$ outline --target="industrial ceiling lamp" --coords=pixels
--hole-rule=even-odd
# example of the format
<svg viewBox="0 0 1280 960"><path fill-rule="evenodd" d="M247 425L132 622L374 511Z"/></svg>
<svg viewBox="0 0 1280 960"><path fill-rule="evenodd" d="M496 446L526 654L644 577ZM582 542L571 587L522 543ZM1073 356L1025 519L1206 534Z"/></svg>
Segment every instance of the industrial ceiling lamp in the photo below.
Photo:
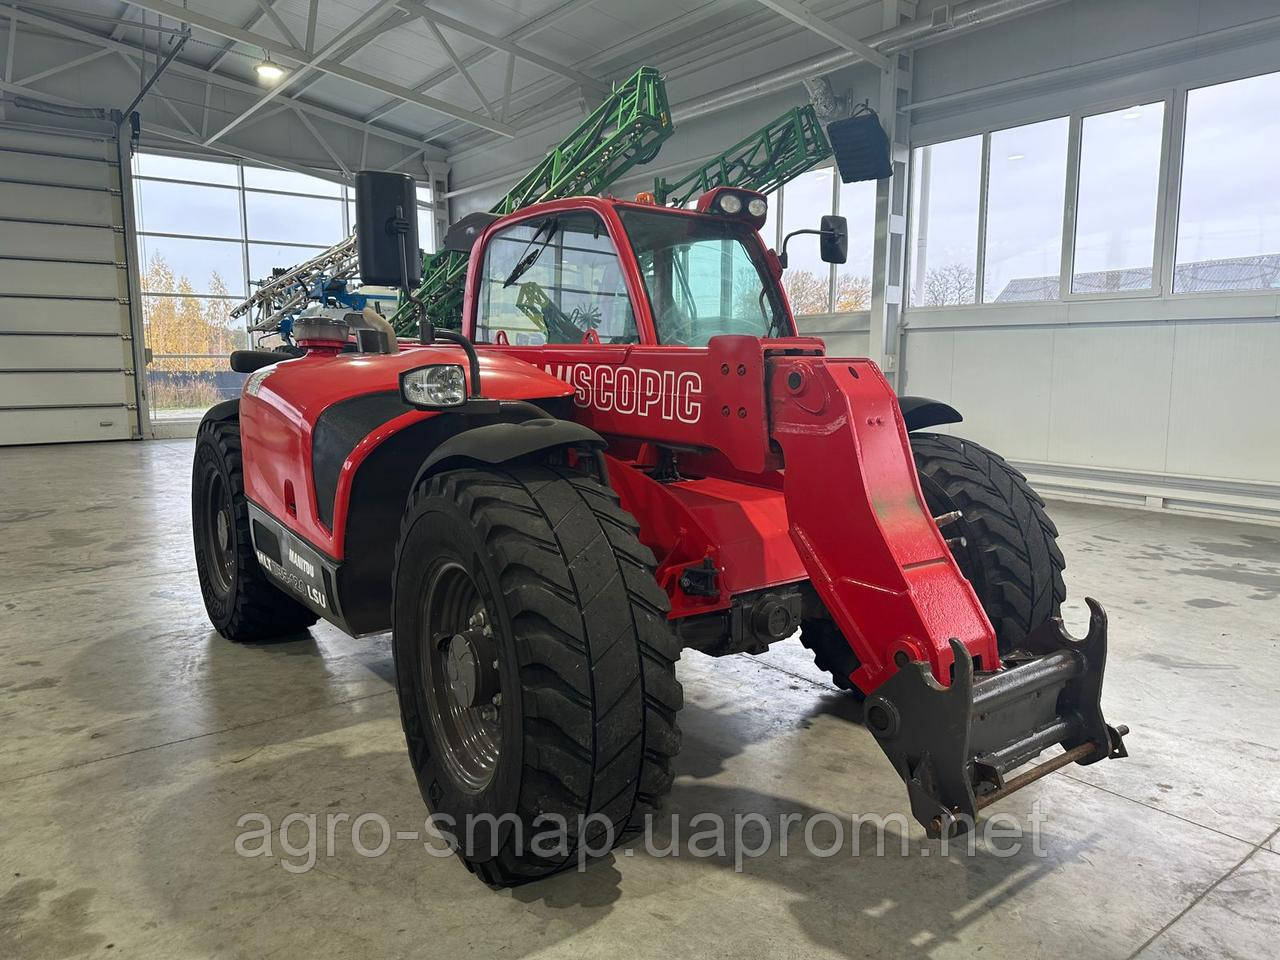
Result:
<svg viewBox="0 0 1280 960"><path fill-rule="evenodd" d="M282 79L286 72L285 68L270 60L269 54L264 48L264 59L256 64L254 68L259 81L265 85L274 85Z"/></svg>

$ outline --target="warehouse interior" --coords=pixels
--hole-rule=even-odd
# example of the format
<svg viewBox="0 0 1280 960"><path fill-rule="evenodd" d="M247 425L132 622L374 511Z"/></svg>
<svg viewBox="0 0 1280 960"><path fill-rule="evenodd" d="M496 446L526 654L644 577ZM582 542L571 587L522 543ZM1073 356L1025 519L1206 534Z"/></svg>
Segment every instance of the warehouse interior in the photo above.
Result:
<svg viewBox="0 0 1280 960"><path fill-rule="evenodd" d="M1256 0L524 0L0 0L0 719L0 957L557 956L1016 957L1272 957L1280 905L1280 424L1280 165L1280 8ZM822 338L828 357L869 358L895 393L949 404L964 419L928 428L999 452L1042 498L1065 562L1064 624L1077 637L1092 629L1087 596L1105 605L1111 633L1102 708L1128 731L1124 760L1064 767L991 806L1030 835L946 849L911 817L903 784L853 698L793 635L760 651L679 658L681 743L654 850L646 834L575 868L518 886L487 885L422 832L428 811L407 758L391 633L350 636L326 620L272 642L233 643L211 625L193 550L192 461L205 412L257 388L227 354L289 342L244 306L277 270L322 257L356 230L358 170L411 176L418 244L427 258L444 250L452 223L503 208L505 196L645 66L660 74L668 106L661 149L594 192L625 199L679 182L776 118L878 116L892 176L847 182L830 150L767 191L763 246L788 253L780 278L799 336ZM816 228L830 214L848 221L847 258L830 263ZM703 815L730 822L725 843L689 844ZM906 815L878 833L857 817ZM394 284L368 296L398 310Z"/></svg>

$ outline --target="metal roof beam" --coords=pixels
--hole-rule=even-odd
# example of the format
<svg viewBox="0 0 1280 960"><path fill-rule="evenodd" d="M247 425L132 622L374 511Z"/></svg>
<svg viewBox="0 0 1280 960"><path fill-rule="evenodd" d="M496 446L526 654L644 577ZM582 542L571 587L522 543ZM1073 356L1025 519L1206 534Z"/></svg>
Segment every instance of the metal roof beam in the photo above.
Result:
<svg viewBox="0 0 1280 960"><path fill-rule="evenodd" d="M289 29L277 12L273 8L271 0L255 0L258 6L280 33L282 38L296 47L302 46L296 37Z"/></svg>
<svg viewBox="0 0 1280 960"><path fill-rule="evenodd" d="M294 114L315 140L322 149L341 170L347 178L351 178L351 171L306 115L300 111L294 110Z"/></svg>
<svg viewBox="0 0 1280 960"><path fill-rule="evenodd" d="M883 70L889 68L890 60L873 47L833 25L828 21L810 11L796 0L756 0L758 2L777 13L847 51L856 54Z"/></svg>
<svg viewBox="0 0 1280 960"><path fill-rule="evenodd" d="M276 85L205 141L205 146L220 139L288 89L294 83L302 79L307 71L321 63L337 48L343 46L346 42L342 30L332 38L300 66L281 79ZM381 0L373 8L357 17L346 29L353 30L378 16L394 4L396 0Z"/></svg>
<svg viewBox="0 0 1280 960"><path fill-rule="evenodd" d="M319 0L309 0L308 17L306 31L306 38L304 46L307 51L314 51L316 29L318 21L318 4Z"/></svg>
<svg viewBox="0 0 1280 960"><path fill-rule="evenodd" d="M371 42L379 36L401 25L413 17L399 9L383 20L357 33L349 35L340 46L335 49L329 59L336 61L342 61L357 50ZM328 75L318 71L313 71L307 76L299 80L293 91L292 97L296 99ZM310 47L308 52L314 52Z"/></svg>
<svg viewBox="0 0 1280 960"><path fill-rule="evenodd" d="M12 79L14 83L21 85L29 85L49 77L108 55L112 52L106 49L99 49L90 53L72 60L60 63L41 71L19 78Z"/></svg>
<svg viewBox="0 0 1280 960"><path fill-rule="evenodd" d="M221 146L215 145L196 152L212 151L233 158L254 160L265 165L293 171L337 183L348 183L349 179L337 172L315 169L239 147ZM66 106L89 108L88 104L19 85L0 81L0 89L10 90L29 95L35 99ZM147 130L161 137L197 147L203 147L199 138L174 128L170 128L155 122L148 122Z"/></svg>
<svg viewBox="0 0 1280 960"><path fill-rule="evenodd" d="M413 90L263 35L253 33L235 25L164 0L133 0L138 7L185 21L204 31L253 46L259 46L268 52L322 72L343 78L504 136L513 137L516 131L511 126L473 112L460 109L444 100L417 94ZM377 4L374 10L380 13L390 2ZM362 22L372 15L373 10L358 19Z"/></svg>
<svg viewBox="0 0 1280 960"><path fill-rule="evenodd" d="M4 79L7 84L13 82L16 38L18 31L18 18L16 9L12 8L9 15L9 25L7 41L7 51L4 72Z"/></svg>
<svg viewBox="0 0 1280 960"><path fill-rule="evenodd" d="M206 68L212 72L220 68L232 52L236 42L231 40L224 44ZM253 13L244 24L244 29L251 30L259 23L265 14L265 7L260 6L259 10ZM275 0L267 0L268 5Z"/></svg>
<svg viewBox="0 0 1280 960"><path fill-rule="evenodd" d="M122 3L117 25L113 28L110 35L111 39L118 40L123 36L124 32L129 25L129 19L133 12L132 6L126 0Z"/></svg>
<svg viewBox="0 0 1280 960"><path fill-rule="evenodd" d="M439 27L431 20L425 16L421 18L438 43L445 51L456 70L471 88L485 111L492 117L496 116L493 108L475 80L471 75L443 34Z"/></svg>
<svg viewBox="0 0 1280 960"><path fill-rule="evenodd" d="M580 9L593 4L596 0L568 0L560 6L553 9L502 37L503 41L520 42L546 29ZM424 93L453 76L455 72L451 66L428 76L413 86L417 93ZM399 100L391 100L382 104L363 118L369 122L375 122L404 103ZM497 47L487 46L461 59L470 68L498 51Z"/></svg>
<svg viewBox="0 0 1280 960"><path fill-rule="evenodd" d="M135 67L152 52L126 41L118 41L31 11L0 4L0 11L9 10L20 21L43 27L57 34L91 45L118 52L131 59ZM417 148L423 146L423 140L397 132L323 106L294 98L284 97L285 104L325 120L408 147ZM211 82L222 89L257 96L262 92L260 87L225 75L211 76L206 69L179 60L172 63L167 72L206 84L207 91ZM438 147L430 148L437 151L437 159L444 154Z"/></svg>
<svg viewBox="0 0 1280 960"><path fill-rule="evenodd" d="M586 74L568 67L553 59L533 52L513 41L491 34L441 13L432 10L420 0L400 0L399 5L402 9L415 13L426 21L442 26L481 42L497 50L508 53L582 86L589 91L601 95L607 94L610 89L608 84Z"/></svg>

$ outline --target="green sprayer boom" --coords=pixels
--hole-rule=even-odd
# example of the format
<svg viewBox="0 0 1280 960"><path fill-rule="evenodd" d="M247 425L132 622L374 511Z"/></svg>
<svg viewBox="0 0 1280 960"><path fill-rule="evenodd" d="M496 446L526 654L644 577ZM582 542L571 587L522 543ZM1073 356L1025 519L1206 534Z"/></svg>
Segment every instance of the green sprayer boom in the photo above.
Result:
<svg viewBox="0 0 1280 960"><path fill-rule="evenodd" d="M601 193L637 165L651 161L674 130L662 78L654 67L642 67L625 83L615 88L609 97L489 211L501 216L538 202L565 197ZM653 192L660 205L682 206L713 187L730 186L768 193L831 156L832 149L811 105L792 109L678 180L670 182L658 177ZM465 253L443 250L424 258L422 282L415 292L433 325L459 330L468 257ZM404 298L391 320L399 335L412 335L418 326L411 306Z"/></svg>
<svg viewBox="0 0 1280 960"><path fill-rule="evenodd" d="M636 165L650 162L673 130L664 84L656 68L643 67L622 84L561 143L489 211L501 216L537 202L579 195L598 194ZM436 326L459 329L468 255L444 250L424 258L422 282L415 293L424 303L429 320ZM400 335L414 333L417 324L410 303L402 301L391 321Z"/></svg>
<svg viewBox="0 0 1280 960"><path fill-rule="evenodd" d="M659 178L655 180L654 195L658 203L670 206L682 206L714 187L728 186L768 193L831 156L832 150L812 105L792 109L680 179L672 182Z"/></svg>

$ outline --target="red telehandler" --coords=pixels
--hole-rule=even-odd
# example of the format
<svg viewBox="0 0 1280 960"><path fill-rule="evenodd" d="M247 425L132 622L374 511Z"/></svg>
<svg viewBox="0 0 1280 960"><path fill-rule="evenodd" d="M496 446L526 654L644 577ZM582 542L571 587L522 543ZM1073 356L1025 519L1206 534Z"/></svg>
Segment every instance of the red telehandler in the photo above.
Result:
<svg viewBox="0 0 1280 960"><path fill-rule="evenodd" d="M576 863L579 846L630 838L671 787L682 693L674 668L684 646L712 655L758 652L797 633L835 683L863 701L863 721L906 784L912 812L931 837L969 830L982 807L1057 768L1125 755L1123 727L1109 727L1100 709L1107 619L1093 599L1087 636L1071 638L1057 616L1065 593L1055 527L1022 476L995 453L953 436L915 430L961 420L946 404L897 396L871 360L827 357L821 340L799 336L781 284L782 262L760 239L768 202L759 192L716 186L689 209L581 195L463 219L449 231L445 247L468 256L460 332L434 327L421 310L421 337L402 340L373 312L299 319L293 333L305 356L240 350L231 366L249 374L240 397L211 408L199 428L193 474L193 528L200 583L213 626L230 640L251 641L299 631L322 617L354 636L391 629L399 705L411 760L427 807L461 825L469 815L491 815L501 827L459 855L488 884L529 882ZM358 174L359 270L366 282L399 284L410 296L419 278L411 180L398 174ZM816 232L826 262L844 262L848 231L841 217L826 217ZM568 825L568 840L549 854L522 843L551 818ZM1056 744L1064 749L1018 776L1011 773Z"/></svg>

